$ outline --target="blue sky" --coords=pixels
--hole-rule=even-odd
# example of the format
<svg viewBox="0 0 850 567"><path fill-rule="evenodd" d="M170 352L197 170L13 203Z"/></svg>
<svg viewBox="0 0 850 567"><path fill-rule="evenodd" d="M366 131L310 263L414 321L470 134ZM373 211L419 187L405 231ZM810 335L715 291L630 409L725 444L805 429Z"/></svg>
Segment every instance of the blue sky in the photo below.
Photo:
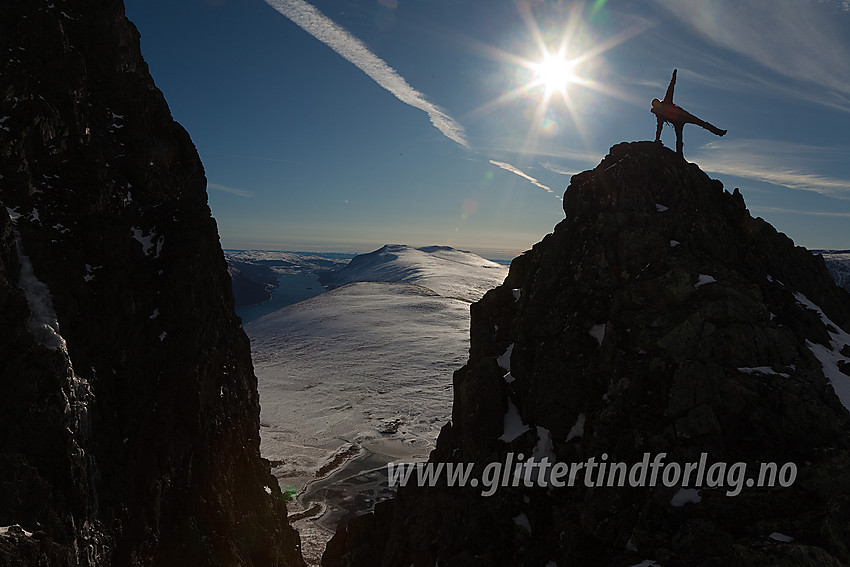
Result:
<svg viewBox="0 0 850 567"><path fill-rule="evenodd" d="M721 139L693 125L685 126L685 155L731 190L739 186L754 216L762 216L801 245L811 248L850 248L850 2L842 0L786 0L726 1L683 0L566 2L529 0L188 0L125 0L127 13L142 33L142 52L175 117L191 133L207 172L210 204L225 248L246 248L364 252L388 243L452 245L494 258L514 256L542 238L564 217L560 199L573 173L593 168L616 142L653 139L656 119L649 111L649 100L662 98L673 68L679 69L675 103L730 133ZM560 89L537 66L545 52L564 55ZM675 148L673 128L665 127L661 140Z"/></svg>

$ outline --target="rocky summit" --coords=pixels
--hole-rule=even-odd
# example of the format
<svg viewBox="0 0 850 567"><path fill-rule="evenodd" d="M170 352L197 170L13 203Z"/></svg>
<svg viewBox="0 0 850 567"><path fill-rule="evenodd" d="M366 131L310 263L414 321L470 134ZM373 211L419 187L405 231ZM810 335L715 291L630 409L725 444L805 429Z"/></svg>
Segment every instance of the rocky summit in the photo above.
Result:
<svg viewBox="0 0 850 567"><path fill-rule="evenodd" d="M285 499L259 452L259 402L247 339L233 311L233 297L215 223L208 208L204 171L188 134L175 123L140 54L138 30L126 19L121 0L31 0L0 3L0 393L0 565L302 565L298 536L287 523Z"/></svg>
<svg viewBox="0 0 850 567"><path fill-rule="evenodd" d="M833 283L822 261L746 210L744 199L658 143L618 143L595 169L573 176L563 202L566 217L541 242L513 261L506 281L472 306L470 358L454 375L453 420L443 428L429 462L434 465L473 463L472 482L450 487L445 475L430 488L412 480L392 500L377 504L374 512L342 524L323 557L324 566L636 566L836 566L850 564L850 345L850 295ZM583 465L573 486L555 486L555 468L543 473L528 464L531 460ZM599 464L626 463L629 475L659 459L655 483L639 474L608 483ZM514 473L498 477L496 490L482 490L490 463L501 463ZM691 464L689 485L681 475Z"/></svg>

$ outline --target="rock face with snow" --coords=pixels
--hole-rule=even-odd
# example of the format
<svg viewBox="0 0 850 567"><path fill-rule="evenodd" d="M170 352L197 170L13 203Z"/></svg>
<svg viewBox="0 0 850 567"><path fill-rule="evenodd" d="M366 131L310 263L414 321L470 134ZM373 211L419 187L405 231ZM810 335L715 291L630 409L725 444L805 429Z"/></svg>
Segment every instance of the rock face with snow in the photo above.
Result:
<svg viewBox="0 0 850 567"><path fill-rule="evenodd" d="M598 167L573 177L564 199L565 218L547 238L513 261L507 280L472 307L470 361L454 375L453 420L441 432L430 463L475 463L473 478L484 479L486 465L533 456L537 462L584 463L573 487L516 486L509 473L491 496L482 496L482 486L448 487L444 478L435 488L410 485L369 514L341 526L324 555L324 566L408 565L625 566L657 562L661 566L758 565L847 565L850 561L850 381L846 366L850 356L850 296L832 282L823 262L760 219L751 217L739 192L727 193L719 183L657 143L641 142L614 146ZM661 468L655 486L586 486L598 483L599 462L636 464L663 454L663 463L697 464L705 453L706 466L727 462L721 484L703 479L700 486L662 482ZM739 471L756 480L761 463L775 463L790 475L772 487L748 486ZM592 458L597 465L589 479L585 473Z"/></svg>
<svg viewBox="0 0 850 567"><path fill-rule="evenodd" d="M126 18L121 0L36 0L0 3L0 313L0 565L302 565L297 535L287 524L285 500L259 451L259 406L248 341L233 311L233 298L215 224L207 205L203 167L187 133L174 121L141 56L138 31Z"/></svg>

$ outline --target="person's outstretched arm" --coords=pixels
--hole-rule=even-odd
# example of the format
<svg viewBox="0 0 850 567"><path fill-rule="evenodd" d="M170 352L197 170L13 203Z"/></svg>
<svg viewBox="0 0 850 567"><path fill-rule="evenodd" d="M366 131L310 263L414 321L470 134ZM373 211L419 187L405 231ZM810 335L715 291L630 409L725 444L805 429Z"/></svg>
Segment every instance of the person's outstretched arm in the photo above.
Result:
<svg viewBox="0 0 850 567"><path fill-rule="evenodd" d="M674 91L675 84L677 75L677 69L674 69L671 80L667 89L663 102L672 103Z"/></svg>
<svg viewBox="0 0 850 567"><path fill-rule="evenodd" d="M655 140L656 142L660 141L660 137L663 127L663 121L661 117L657 117L657 126Z"/></svg>

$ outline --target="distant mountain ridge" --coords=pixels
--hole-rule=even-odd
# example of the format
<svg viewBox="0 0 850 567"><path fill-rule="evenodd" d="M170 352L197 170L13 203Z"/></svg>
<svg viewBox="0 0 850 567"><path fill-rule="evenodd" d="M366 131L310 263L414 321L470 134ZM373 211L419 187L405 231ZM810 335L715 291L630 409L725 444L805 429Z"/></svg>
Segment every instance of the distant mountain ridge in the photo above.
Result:
<svg viewBox="0 0 850 567"><path fill-rule="evenodd" d="M280 276L318 274L344 266L352 255L339 253L319 253L257 250L224 250L231 279L236 308L268 302L278 285Z"/></svg>
<svg viewBox="0 0 850 567"><path fill-rule="evenodd" d="M226 259L266 266L281 274L302 273L306 270L317 271L325 269L335 269L348 262L356 254L329 252L309 252L262 250L246 250L224 249Z"/></svg>
<svg viewBox="0 0 850 567"><path fill-rule="evenodd" d="M231 278L235 307L240 307L264 302L271 299L273 291L278 285L278 276L272 269L267 266L246 262L239 261L231 258L227 258L228 266L228 272Z"/></svg>

